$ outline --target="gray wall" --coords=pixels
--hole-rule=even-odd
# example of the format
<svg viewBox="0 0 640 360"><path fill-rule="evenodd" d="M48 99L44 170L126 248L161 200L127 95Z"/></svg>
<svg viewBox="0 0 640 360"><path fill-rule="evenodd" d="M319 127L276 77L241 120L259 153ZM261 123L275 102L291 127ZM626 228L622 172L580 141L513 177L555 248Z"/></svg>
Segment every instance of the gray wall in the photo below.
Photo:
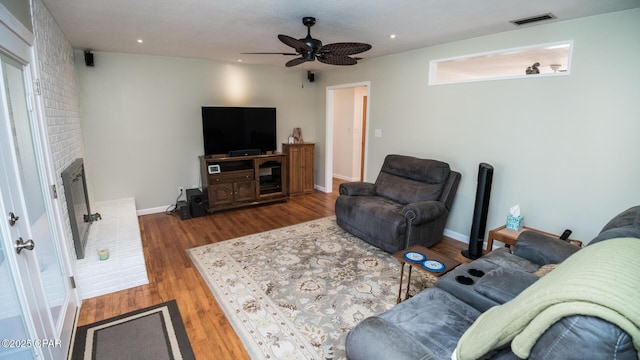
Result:
<svg viewBox="0 0 640 360"><path fill-rule="evenodd" d="M315 138L314 114L315 88L299 71L282 68L254 66L190 59L94 52L95 67L85 67L82 51L76 51L75 55L80 82L87 156L87 173L93 189L94 201L101 201L135 197L137 209L156 209L175 202L178 187L190 188L200 185L198 156L203 154L201 109L202 105L225 106L265 106L277 108L278 149L296 127L301 127L305 141L313 142Z"/></svg>
<svg viewBox="0 0 640 360"><path fill-rule="evenodd" d="M495 167L487 230L504 224L510 206L520 203L526 225L560 233L566 228L574 229L574 239L590 240L612 216L629 207L640 203L640 140L640 108L637 103L640 98L640 9L593 17L532 27L516 31L435 46L362 62L355 67L333 69L319 74L319 87L371 81L367 180L374 180L386 154L397 153L443 160L462 173L463 177L447 228L457 233L468 236L475 197L478 164L486 161ZM429 60L438 59L562 40L575 40L571 76L519 79L433 86L427 86ZM317 91L317 130L320 147L324 142L325 92ZM324 186L324 157L319 155L317 181ZM374 138L374 128L382 129L383 138ZM317 151L323 154L326 149L322 147Z"/></svg>

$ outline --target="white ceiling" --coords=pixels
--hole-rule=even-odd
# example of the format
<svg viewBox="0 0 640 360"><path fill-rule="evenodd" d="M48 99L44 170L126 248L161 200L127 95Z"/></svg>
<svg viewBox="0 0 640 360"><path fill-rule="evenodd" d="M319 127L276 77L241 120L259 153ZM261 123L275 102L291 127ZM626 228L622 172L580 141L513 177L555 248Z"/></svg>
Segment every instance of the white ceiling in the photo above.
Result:
<svg viewBox="0 0 640 360"><path fill-rule="evenodd" d="M318 20L310 33L325 44L337 42L362 42L372 44L372 49L359 55L363 60L448 42L517 29L509 21L552 12L557 18L538 23L542 24L640 7L640 0L421 0L89 0L42 0L75 48L97 51L183 57L235 62L242 58L243 63L281 66L294 57L278 55L242 55L243 52L289 52L293 50L276 39L279 33L302 39L307 34L301 20L305 16L314 16ZM305 69L316 70L329 67L316 61L304 65ZM390 34L397 34L395 39L390 39ZM141 45L136 39L144 40Z"/></svg>

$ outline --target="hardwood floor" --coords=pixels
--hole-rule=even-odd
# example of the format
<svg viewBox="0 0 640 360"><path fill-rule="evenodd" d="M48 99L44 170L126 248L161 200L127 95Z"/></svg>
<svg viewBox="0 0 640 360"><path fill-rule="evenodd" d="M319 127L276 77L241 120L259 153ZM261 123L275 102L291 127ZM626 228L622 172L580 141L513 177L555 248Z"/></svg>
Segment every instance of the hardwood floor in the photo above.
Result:
<svg viewBox="0 0 640 360"><path fill-rule="evenodd" d="M83 301L78 320L80 326L173 299L177 301L196 359L248 359L246 352L206 284L193 265L185 250L198 246L334 215L334 207L339 181L334 181L334 193L328 194L316 191L312 194L293 196L285 203L279 203L223 212L182 222L177 215L156 214L140 216L139 221L149 280L149 284L89 299ZM467 245L446 237L432 249L463 262L469 262L459 252Z"/></svg>

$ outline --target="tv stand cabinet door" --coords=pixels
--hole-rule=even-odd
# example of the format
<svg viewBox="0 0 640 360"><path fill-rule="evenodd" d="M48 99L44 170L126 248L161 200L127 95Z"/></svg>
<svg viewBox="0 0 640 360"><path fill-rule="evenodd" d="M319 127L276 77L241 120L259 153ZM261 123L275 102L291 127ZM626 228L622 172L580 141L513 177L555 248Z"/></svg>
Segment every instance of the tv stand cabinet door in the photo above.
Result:
<svg viewBox="0 0 640 360"><path fill-rule="evenodd" d="M256 199L256 181L243 181L234 183L234 202L250 202Z"/></svg>
<svg viewBox="0 0 640 360"><path fill-rule="evenodd" d="M234 203L234 188L233 183L219 183L221 184L209 185L208 190L209 202L209 206L212 210L218 207L229 205Z"/></svg>

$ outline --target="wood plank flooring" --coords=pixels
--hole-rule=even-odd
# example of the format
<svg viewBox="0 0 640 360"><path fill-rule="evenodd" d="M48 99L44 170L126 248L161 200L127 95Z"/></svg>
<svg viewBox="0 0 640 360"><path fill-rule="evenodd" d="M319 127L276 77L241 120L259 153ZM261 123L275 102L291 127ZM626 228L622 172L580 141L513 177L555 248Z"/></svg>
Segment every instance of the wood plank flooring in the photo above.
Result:
<svg viewBox="0 0 640 360"><path fill-rule="evenodd" d="M140 216L139 223L150 284L84 300L79 314L78 325L80 326L173 299L177 301L196 359L249 359L242 345L208 287L195 268L185 250L198 246L334 215L334 207L338 186L336 180L331 195L317 191L312 194L293 196L286 202L216 213L208 216L182 221L178 215L156 214ZM463 262L470 261L459 254L467 245L446 237L432 249Z"/></svg>

